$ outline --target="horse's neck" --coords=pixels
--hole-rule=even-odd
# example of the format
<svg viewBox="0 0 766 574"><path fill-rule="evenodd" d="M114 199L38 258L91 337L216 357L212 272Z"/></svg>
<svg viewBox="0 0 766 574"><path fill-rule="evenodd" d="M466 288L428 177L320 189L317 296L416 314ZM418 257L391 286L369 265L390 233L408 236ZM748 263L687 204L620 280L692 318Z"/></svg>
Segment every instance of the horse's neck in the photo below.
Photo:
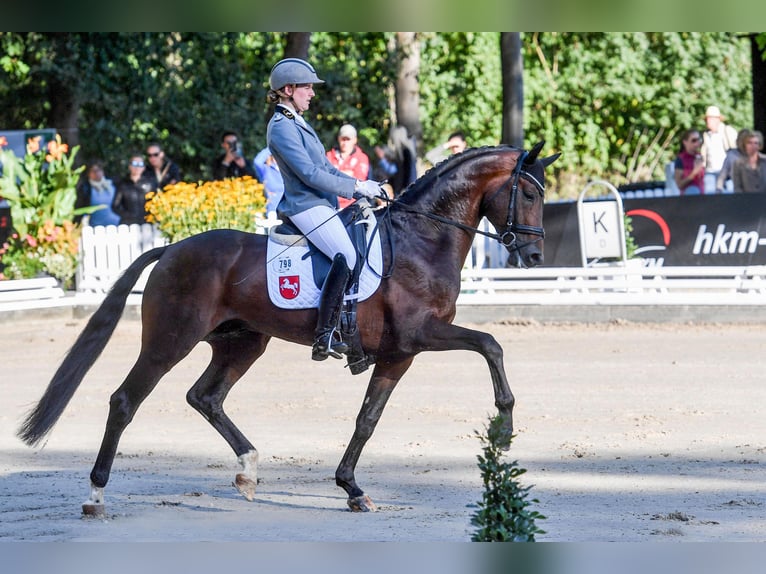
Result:
<svg viewBox="0 0 766 574"><path fill-rule="evenodd" d="M467 195L465 197L449 198L443 197L432 202L428 202L428 206L416 205L411 206L421 214L407 214L406 223L399 226L399 232L394 240L399 246L398 251L406 257L410 257L429 266L437 265L445 272L449 271L460 273L472 244L472 235L456 223L473 229L477 228L479 221L479 201ZM437 221L422 213L432 214L448 221ZM421 241L414 241L412 235L418 235Z"/></svg>

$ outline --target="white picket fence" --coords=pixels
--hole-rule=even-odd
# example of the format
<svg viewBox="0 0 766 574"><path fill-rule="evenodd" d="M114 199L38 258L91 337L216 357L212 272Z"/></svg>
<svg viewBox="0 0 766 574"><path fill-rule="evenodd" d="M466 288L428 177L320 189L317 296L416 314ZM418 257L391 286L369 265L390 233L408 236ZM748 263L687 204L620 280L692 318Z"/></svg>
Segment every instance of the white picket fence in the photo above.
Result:
<svg viewBox="0 0 766 574"><path fill-rule="evenodd" d="M105 226L83 226L80 243L81 261L76 274L76 288L78 293L106 293L122 272L141 254L155 247L165 245L166 241L152 224L133 225ZM133 292L142 292L152 266L151 264L144 272L134 288Z"/></svg>
<svg viewBox="0 0 766 574"><path fill-rule="evenodd" d="M167 241L153 225L149 224L131 225L83 227L80 243L81 261L76 274L76 289L78 293L105 294L122 273L139 255L155 247L166 245ZM155 264L151 264L144 271L132 291L136 293L142 293L149 274ZM266 233L267 229L280 222L272 218L259 220L256 233Z"/></svg>

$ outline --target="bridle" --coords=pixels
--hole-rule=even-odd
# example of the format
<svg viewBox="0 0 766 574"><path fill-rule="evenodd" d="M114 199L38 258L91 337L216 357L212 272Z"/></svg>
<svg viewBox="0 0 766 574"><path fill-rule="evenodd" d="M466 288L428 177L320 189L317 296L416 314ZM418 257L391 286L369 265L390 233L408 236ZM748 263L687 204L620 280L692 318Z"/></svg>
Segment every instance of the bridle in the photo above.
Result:
<svg viewBox="0 0 766 574"><path fill-rule="evenodd" d="M544 198L544 185L531 174L522 168L528 155L528 151L524 151L519 157L509 180L490 196L489 202L510 183L512 184L509 202L505 231L501 234L488 234L496 239L508 249L512 248L517 250L530 244L544 239L545 235L543 227L526 225L515 222L514 219L519 180L523 177L534 184L540 196ZM516 245L517 240L516 233L538 236L540 238L525 243L520 246Z"/></svg>
<svg viewBox="0 0 766 574"><path fill-rule="evenodd" d="M379 232L381 225L390 228L391 222L391 208L395 207L446 224L453 226L471 233L478 234L497 240L510 252L518 252L525 247L544 239L545 233L542 227L519 224L514 221L515 207L519 181L522 177L534 184L540 196L544 198L544 185L534 175L523 169L524 161L528 156L528 151L523 151L519 156L516 164L509 178L495 191L488 198L482 200L482 204L489 203L502 191L510 185L511 189L505 229L501 234L489 232L435 214L420 210L404 203L386 198L382 198L387 205L372 234ZM387 235L391 252L390 271L380 274L380 278L389 278L394 267L395 251L393 236L389 229ZM519 244L517 241L516 233L534 235L538 238Z"/></svg>
<svg viewBox="0 0 766 574"><path fill-rule="evenodd" d="M516 202L519 181L522 177L534 184L540 196L544 197L544 185L533 175L523 168L524 162L528 156L528 151L523 151L519 156L516 164L509 178L482 203L489 203L501 192L511 186L507 216L505 228L502 233L494 233L486 231L431 213L419 210L405 204L400 203L394 200L393 204L410 212L425 216L431 219L497 240L510 251L517 251L531 244L544 239L545 235L543 227L521 224L514 221ZM517 233L537 236L537 238L521 244L517 242Z"/></svg>

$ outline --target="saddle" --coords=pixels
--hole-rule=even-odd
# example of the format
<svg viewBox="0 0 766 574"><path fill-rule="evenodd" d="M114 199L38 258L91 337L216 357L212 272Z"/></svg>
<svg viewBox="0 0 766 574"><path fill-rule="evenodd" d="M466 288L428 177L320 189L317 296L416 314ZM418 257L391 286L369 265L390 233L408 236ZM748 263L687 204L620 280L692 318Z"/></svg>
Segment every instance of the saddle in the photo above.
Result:
<svg viewBox="0 0 766 574"><path fill-rule="evenodd" d="M286 217L280 216L284 223L270 229L267 253L267 281L270 298L274 304L282 308L313 308L318 306L321 289L331 265L331 259L314 246ZM348 284L341 312L340 331L350 349L347 354L348 366L353 374L361 373L374 363L374 358L365 354L362 349L356 318L357 304L372 295L379 286L382 267L382 259L379 234L376 233L377 221L374 213L367 202L360 200L338 213L356 249L357 261Z"/></svg>
<svg viewBox="0 0 766 574"><path fill-rule="evenodd" d="M277 215L284 222L270 229L270 238L280 244L290 246L299 245L307 248L301 259L311 261L314 283L320 290L329 271L332 262L330 258L322 252L295 226L291 220L282 214ZM349 282L348 293L354 285L358 288L359 277L367 249L367 239L364 230L356 224L364 218L363 210L354 203L338 213L338 214L355 248L357 255L357 262Z"/></svg>

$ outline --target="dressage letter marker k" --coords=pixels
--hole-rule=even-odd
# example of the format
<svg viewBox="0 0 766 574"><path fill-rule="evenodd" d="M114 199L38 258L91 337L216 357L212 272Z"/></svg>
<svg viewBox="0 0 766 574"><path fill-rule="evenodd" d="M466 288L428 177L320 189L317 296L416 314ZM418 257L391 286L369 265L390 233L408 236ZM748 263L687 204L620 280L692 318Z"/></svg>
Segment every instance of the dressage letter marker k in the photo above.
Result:
<svg viewBox="0 0 766 574"><path fill-rule="evenodd" d="M596 213L593 213L593 219L594 233L598 233L599 227L603 228L604 233L608 233L608 231L602 220L606 214L603 210L597 218Z"/></svg>

